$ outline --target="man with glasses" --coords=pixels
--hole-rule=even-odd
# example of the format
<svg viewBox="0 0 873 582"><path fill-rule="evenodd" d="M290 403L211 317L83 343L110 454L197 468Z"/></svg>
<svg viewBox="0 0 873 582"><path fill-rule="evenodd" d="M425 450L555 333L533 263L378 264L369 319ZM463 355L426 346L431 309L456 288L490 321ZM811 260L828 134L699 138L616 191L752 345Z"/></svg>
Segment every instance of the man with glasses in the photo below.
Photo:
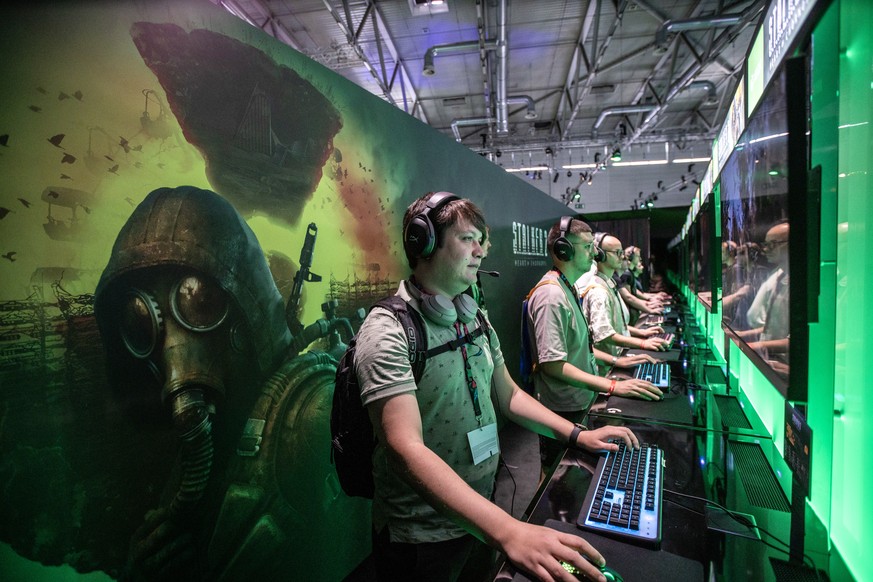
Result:
<svg viewBox="0 0 873 582"><path fill-rule="evenodd" d="M599 392L652 400L661 398L661 390L646 380L629 379L617 382L598 375L595 358L605 364L629 367L648 361L655 362L651 356L644 355L619 358L594 347L589 335L588 325L572 282L576 280L591 268L593 255L593 236L590 225L566 215L552 226L547 236L547 248L554 266L546 272L528 296L527 326L533 359L536 363L532 377L537 398L548 408L575 423L580 421ZM562 443L540 436L541 467L545 472L564 449Z"/></svg>
<svg viewBox="0 0 873 582"><path fill-rule="evenodd" d="M666 294L647 294L639 288L637 274L640 265L641 257L639 247L631 245L624 249L625 259L622 266L623 270L617 271L613 276L620 294L631 312L631 320L635 322L640 314L646 314L659 315L664 313L664 303Z"/></svg>
<svg viewBox="0 0 873 582"><path fill-rule="evenodd" d="M635 348L652 351L666 351L669 346L665 340L656 336L664 330L657 327L639 329L629 325L629 313L616 288L613 275L622 265L624 254L621 242L617 237L603 233L594 237L600 249L596 272L589 278L583 278L582 283L583 310L588 321L591 335L596 346L616 358L620 356L623 348Z"/></svg>

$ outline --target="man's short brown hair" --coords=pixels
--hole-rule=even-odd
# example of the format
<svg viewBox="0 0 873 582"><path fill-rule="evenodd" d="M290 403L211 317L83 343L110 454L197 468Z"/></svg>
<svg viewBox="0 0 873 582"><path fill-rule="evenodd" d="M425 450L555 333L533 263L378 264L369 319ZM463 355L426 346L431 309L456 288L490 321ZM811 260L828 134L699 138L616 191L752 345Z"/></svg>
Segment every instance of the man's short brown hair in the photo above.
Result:
<svg viewBox="0 0 873 582"><path fill-rule="evenodd" d="M437 213L429 215L435 231L437 248L442 247L444 243L444 234L446 230L464 219L483 234L480 243L484 243L484 239L487 229L487 225L482 211L471 200L459 197L459 199L450 201L439 208ZM405 233L408 225L416 215L424 211L428 201L436 192L428 192L411 203L404 214L403 223L403 233ZM420 257L412 256L407 253L407 259L411 268L415 268Z"/></svg>

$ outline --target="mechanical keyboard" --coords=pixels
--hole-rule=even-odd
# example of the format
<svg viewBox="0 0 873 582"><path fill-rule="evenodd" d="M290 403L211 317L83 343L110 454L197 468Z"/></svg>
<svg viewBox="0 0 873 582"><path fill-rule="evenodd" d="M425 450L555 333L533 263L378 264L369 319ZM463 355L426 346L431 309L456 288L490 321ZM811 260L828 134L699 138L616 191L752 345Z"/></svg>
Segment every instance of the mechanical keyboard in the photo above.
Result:
<svg viewBox="0 0 873 582"><path fill-rule="evenodd" d="M668 362L661 362L655 363L645 362L637 366L634 372L634 378L646 380L654 384L660 388L665 388L669 389L671 385L670 368Z"/></svg>
<svg viewBox="0 0 873 582"><path fill-rule="evenodd" d="M628 448L622 441L617 451L600 458L577 521L578 527L598 533L651 544L659 544L661 537L661 501L664 457L661 449L652 444L642 444L640 449Z"/></svg>
<svg viewBox="0 0 873 582"><path fill-rule="evenodd" d="M674 334L669 332L664 332L655 335L654 337L660 338L666 341L669 347L672 347L674 338Z"/></svg>

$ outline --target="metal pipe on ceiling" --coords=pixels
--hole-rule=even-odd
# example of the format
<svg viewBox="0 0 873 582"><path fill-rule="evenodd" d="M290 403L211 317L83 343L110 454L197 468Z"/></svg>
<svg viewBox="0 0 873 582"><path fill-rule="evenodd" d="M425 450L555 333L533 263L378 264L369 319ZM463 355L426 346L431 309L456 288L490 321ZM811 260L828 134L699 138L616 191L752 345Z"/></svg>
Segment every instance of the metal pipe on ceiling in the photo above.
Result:
<svg viewBox="0 0 873 582"><path fill-rule="evenodd" d="M683 20L668 20L663 23L656 33L655 40L656 47L655 54L662 54L667 51L668 40L668 34L686 31L710 29L716 27L727 27L732 26L741 22L743 18L743 14L726 14L715 16L705 17Z"/></svg>
<svg viewBox="0 0 873 582"><path fill-rule="evenodd" d="M506 0L500 0L498 7L497 18L497 78L496 87L497 91L496 122L496 129L498 134L506 134L509 132L508 123L508 106L506 96L507 88L507 59L506 4Z"/></svg>
<svg viewBox="0 0 873 582"><path fill-rule="evenodd" d="M436 45L427 49L424 56L424 64L422 72L425 76L430 76L435 75L434 58L439 55L467 52L474 50L480 50L480 44L478 40L442 45ZM485 41L484 46L484 50L492 50L496 49L498 45L496 41Z"/></svg>
<svg viewBox="0 0 873 582"><path fill-rule="evenodd" d="M518 95L514 96L507 96L505 100L507 105L514 103L524 103L526 107L525 119L536 119L537 117L534 100L529 95Z"/></svg>
<svg viewBox="0 0 873 582"><path fill-rule="evenodd" d="M710 104L715 104L718 100L715 84L713 82L706 80L695 80L682 89L681 91L685 91L695 89L705 89L707 92L707 97L705 103Z"/></svg>
<svg viewBox="0 0 873 582"><path fill-rule="evenodd" d="M457 142L461 142L462 140L459 129L457 129L461 126L490 125L494 123L494 118L483 117L485 118L466 118L453 120L451 124L451 129Z"/></svg>
<svg viewBox="0 0 873 582"><path fill-rule="evenodd" d="M608 107L602 110L599 115L592 128L592 139L597 137L599 127L608 116L615 115L622 115L636 113L654 112L657 106L653 104L645 104L643 105L635 105Z"/></svg>

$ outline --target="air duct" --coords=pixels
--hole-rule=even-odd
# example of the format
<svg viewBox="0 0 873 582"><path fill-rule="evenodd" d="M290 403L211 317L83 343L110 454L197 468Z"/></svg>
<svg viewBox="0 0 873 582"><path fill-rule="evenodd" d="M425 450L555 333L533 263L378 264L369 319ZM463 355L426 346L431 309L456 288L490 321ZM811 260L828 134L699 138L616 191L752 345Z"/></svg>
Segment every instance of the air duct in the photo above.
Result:
<svg viewBox="0 0 873 582"><path fill-rule="evenodd" d="M506 21L506 0L500 0L498 7L497 24L498 37L497 42L497 69L496 90L497 94L496 115L496 129L498 134L508 134L508 125L507 82L507 44Z"/></svg>
<svg viewBox="0 0 873 582"><path fill-rule="evenodd" d="M525 115L525 119L536 119L537 115L533 99L527 95L518 95L516 96L509 96L505 99L507 106L512 103L524 103L527 109ZM507 115L508 117L508 110Z"/></svg>
<svg viewBox="0 0 873 582"><path fill-rule="evenodd" d="M716 88L713 82L705 80L698 80L690 83L680 91L696 89L706 89L707 95L705 103L710 104L714 104L718 102Z"/></svg>
<svg viewBox="0 0 873 582"><path fill-rule="evenodd" d="M456 119L452 121L451 128L454 136L457 142L461 142L462 140L458 127L463 126L468 126L485 125L489 126L494 123L494 119L485 117L486 118L472 118Z"/></svg>
<svg viewBox="0 0 873 582"><path fill-rule="evenodd" d="M656 33L655 38L655 54L662 54L666 52L668 47L668 34L673 33L696 30L707 30L712 28L732 26L741 22L744 17L739 14L725 14L727 15L714 16L683 20L668 20L663 23Z"/></svg>
<svg viewBox="0 0 873 582"><path fill-rule="evenodd" d="M640 105L620 106L610 107L602 110L599 115L592 129L592 138L596 138L598 133L598 129L605 119L609 116L618 114L621 115L636 113L654 112L657 106L652 104L648 104L646 105Z"/></svg>
<svg viewBox="0 0 873 582"><path fill-rule="evenodd" d="M438 45L431 47L425 52L424 59L424 65L422 73L426 76L431 76L435 74L434 62L434 58L439 55L476 51L480 50L480 45L479 41L471 41L444 45ZM496 41L486 41L484 44L484 50L493 50L498 47Z"/></svg>

